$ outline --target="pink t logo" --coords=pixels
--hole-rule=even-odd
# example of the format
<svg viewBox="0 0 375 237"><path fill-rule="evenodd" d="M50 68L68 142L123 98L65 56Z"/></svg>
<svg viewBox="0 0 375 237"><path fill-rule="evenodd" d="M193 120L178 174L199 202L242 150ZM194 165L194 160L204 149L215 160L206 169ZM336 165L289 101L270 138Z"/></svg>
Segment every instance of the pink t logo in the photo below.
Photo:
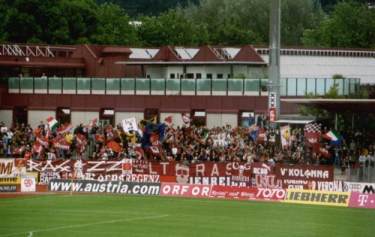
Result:
<svg viewBox="0 0 375 237"><path fill-rule="evenodd" d="M368 195L359 195L358 201L360 204L360 206L364 206L367 202L368 200Z"/></svg>

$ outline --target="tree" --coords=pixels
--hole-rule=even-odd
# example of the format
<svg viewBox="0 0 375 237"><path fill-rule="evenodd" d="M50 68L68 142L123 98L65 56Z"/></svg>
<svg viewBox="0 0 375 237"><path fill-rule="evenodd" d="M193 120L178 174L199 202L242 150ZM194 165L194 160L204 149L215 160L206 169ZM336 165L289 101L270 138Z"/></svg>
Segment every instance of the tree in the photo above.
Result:
<svg viewBox="0 0 375 237"><path fill-rule="evenodd" d="M94 34L90 38L93 43L105 44L126 45L138 45L137 33L135 28L129 24L130 19L122 8L121 9L118 5L105 3L99 7L97 13L98 25L96 30Z"/></svg>
<svg viewBox="0 0 375 237"><path fill-rule="evenodd" d="M171 10L167 12L162 14L158 17L145 17L141 18L142 24L139 28L139 38L142 39L142 44L145 46L151 46L174 45L195 45L201 43L201 38L204 38L207 33L205 28L201 25L195 25L189 21L179 12L175 10Z"/></svg>
<svg viewBox="0 0 375 237"><path fill-rule="evenodd" d="M183 10L185 17L196 24L204 24L208 30L209 34L209 43L216 44L267 44L269 36L269 23L270 1L258 0L201 0L199 6L192 5ZM300 45L303 33L305 28L312 28L318 26L323 14L319 4L315 1L307 0L282 0L282 31L281 40L284 45Z"/></svg>
<svg viewBox="0 0 375 237"><path fill-rule="evenodd" d="M362 4L351 1L345 1L337 4L334 9L331 15L321 22L320 26L315 29L309 29L305 30L303 40L304 45L309 46L319 45L325 47L350 47L354 48L358 47L363 48L371 48L375 47L375 10L368 8L366 4Z"/></svg>
<svg viewBox="0 0 375 237"><path fill-rule="evenodd" d="M163 13L173 9L179 6L184 7L192 3L197 4L200 0L96 0L100 3L110 2L118 5L125 9L126 12L133 18L144 16L157 16Z"/></svg>

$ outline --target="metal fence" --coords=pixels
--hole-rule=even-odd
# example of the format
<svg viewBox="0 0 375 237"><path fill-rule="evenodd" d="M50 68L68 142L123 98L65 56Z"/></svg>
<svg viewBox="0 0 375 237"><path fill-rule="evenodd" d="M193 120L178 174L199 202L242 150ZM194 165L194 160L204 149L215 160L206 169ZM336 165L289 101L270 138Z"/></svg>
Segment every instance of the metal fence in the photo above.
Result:
<svg viewBox="0 0 375 237"><path fill-rule="evenodd" d="M342 168L336 168L335 171L335 179L336 179L355 182L362 182L375 183L375 167L374 163L369 162L361 166L359 165L354 166L352 165L348 165Z"/></svg>
<svg viewBox="0 0 375 237"><path fill-rule="evenodd" d="M97 94L120 95L240 95L257 96L267 95L269 86L268 79L168 79L164 78L160 79L152 78L98 78L76 77L21 77L8 78L8 85L9 93L36 94ZM322 78L282 78L280 88L282 96L288 96L325 95L333 85L337 86L339 95L349 95L357 92L360 84L360 80L353 78L338 79Z"/></svg>

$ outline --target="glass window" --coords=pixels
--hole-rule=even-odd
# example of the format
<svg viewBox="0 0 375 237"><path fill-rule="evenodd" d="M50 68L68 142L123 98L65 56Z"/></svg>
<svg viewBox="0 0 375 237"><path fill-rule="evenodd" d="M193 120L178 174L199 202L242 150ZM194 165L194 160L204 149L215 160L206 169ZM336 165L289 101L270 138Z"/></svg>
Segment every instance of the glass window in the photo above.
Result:
<svg viewBox="0 0 375 237"><path fill-rule="evenodd" d="M241 111L239 112L238 121L238 125L242 127L249 127L254 124L255 124L255 113L251 111Z"/></svg>
<svg viewBox="0 0 375 237"><path fill-rule="evenodd" d="M217 74L217 78L219 79L223 79L223 74Z"/></svg>

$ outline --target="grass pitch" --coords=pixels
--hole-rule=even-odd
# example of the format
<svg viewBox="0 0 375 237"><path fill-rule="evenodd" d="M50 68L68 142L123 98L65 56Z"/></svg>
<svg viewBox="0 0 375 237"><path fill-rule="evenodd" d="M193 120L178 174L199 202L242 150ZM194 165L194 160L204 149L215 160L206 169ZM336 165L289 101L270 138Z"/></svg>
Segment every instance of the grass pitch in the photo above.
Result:
<svg viewBox="0 0 375 237"><path fill-rule="evenodd" d="M207 237L230 236L259 236L263 237L274 236L318 236L338 236L342 237L349 236L375 236L375 210L330 207L258 202L174 198L109 195L42 195L4 199L0 199L0 237L11 236L19 237L63 236L96 237L125 236L146 237L161 236L182 237L201 236Z"/></svg>

